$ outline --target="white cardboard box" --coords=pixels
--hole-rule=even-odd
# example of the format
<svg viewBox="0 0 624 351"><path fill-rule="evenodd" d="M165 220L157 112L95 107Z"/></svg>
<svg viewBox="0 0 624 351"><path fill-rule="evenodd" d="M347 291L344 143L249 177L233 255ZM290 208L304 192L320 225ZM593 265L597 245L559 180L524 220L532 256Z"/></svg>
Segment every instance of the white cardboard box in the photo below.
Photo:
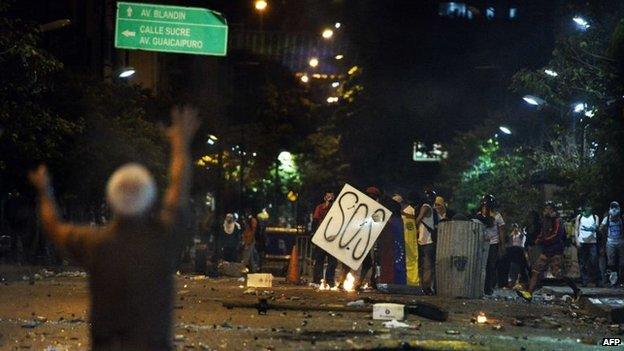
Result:
<svg viewBox="0 0 624 351"><path fill-rule="evenodd" d="M268 288L272 287L272 282L273 278L272 274L264 273L257 273L253 274L247 274L247 287L262 288Z"/></svg>
<svg viewBox="0 0 624 351"><path fill-rule="evenodd" d="M403 320L405 317L404 305L400 304L388 303L378 303L373 305L373 319L376 320Z"/></svg>

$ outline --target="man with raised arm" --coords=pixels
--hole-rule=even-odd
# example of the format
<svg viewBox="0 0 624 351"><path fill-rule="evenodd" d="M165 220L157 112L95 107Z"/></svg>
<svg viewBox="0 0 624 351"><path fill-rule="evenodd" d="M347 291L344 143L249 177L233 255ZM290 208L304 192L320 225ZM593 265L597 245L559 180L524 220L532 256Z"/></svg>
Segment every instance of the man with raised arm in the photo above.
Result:
<svg viewBox="0 0 624 351"><path fill-rule="evenodd" d="M43 227L48 237L57 247L65 250L87 269L89 275L91 298L90 316L91 328L91 345L93 350L172 350L171 328L174 290L173 275L177 258L185 240L178 235L180 213L188 201L190 182L190 164L189 145L198 126L197 112L189 108L173 108L172 113L172 124L166 133L171 145L170 184L164 195L161 207L153 206L157 196L156 185L149 171L141 165L131 164L121 166L109 179L106 190L106 199L114 215L113 220L103 227L80 226L64 222L58 215L47 170L43 165L29 174L29 179L39 192L40 215Z"/></svg>

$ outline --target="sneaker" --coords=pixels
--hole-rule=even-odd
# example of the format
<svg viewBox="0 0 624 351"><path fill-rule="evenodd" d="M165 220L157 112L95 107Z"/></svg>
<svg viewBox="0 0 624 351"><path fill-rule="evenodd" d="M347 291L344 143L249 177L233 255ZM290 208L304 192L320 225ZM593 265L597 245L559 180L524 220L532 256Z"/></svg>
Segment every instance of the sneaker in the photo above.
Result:
<svg viewBox="0 0 624 351"><path fill-rule="evenodd" d="M618 278L618 276L617 272L613 271L614 272L610 272L609 276L609 280L611 284L611 286L615 286L617 282Z"/></svg>
<svg viewBox="0 0 624 351"><path fill-rule="evenodd" d="M532 298L533 296L531 292L524 290L516 290L517 295L525 300L525 301L530 302L532 301Z"/></svg>
<svg viewBox="0 0 624 351"><path fill-rule="evenodd" d="M582 293L581 289L577 288L575 289L573 289L573 298L572 302L575 303L577 303L582 295Z"/></svg>

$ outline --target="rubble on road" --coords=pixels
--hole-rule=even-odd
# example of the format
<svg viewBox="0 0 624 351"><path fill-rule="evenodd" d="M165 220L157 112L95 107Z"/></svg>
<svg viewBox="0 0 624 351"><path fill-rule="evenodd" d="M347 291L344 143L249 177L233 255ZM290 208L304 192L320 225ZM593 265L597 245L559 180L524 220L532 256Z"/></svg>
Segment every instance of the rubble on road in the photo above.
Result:
<svg viewBox="0 0 624 351"><path fill-rule="evenodd" d="M87 277L87 273L83 271L64 271L66 272L61 272L56 274L55 276L58 277L64 277L79 278L83 278Z"/></svg>

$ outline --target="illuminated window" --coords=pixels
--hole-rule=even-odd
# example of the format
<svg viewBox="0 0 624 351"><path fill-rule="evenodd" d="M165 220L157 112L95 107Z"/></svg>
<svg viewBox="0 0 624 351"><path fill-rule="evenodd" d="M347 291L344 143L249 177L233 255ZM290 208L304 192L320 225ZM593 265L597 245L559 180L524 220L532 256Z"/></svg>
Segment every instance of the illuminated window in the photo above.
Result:
<svg viewBox="0 0 624 351"><path fill-rule="evenodd" d="M488 7L486 10L486 17L489 19L493 19L495 15L495 9L492 7Z"/></svg>
<svg viewBox="0 0 624 351"><path fill-rule="evenodd" d="M509 19L515 19L517 16L517 8L510 8L509 11Z"/></svg>
<svg viewBox="0 0 624 351"><path fill-rule="evenodd" d="M464 3L456 2L447 2L445 3L440 3L439 8L439 15L443 17L449 17L454 18L467 17L467 8Z"/></svg>

